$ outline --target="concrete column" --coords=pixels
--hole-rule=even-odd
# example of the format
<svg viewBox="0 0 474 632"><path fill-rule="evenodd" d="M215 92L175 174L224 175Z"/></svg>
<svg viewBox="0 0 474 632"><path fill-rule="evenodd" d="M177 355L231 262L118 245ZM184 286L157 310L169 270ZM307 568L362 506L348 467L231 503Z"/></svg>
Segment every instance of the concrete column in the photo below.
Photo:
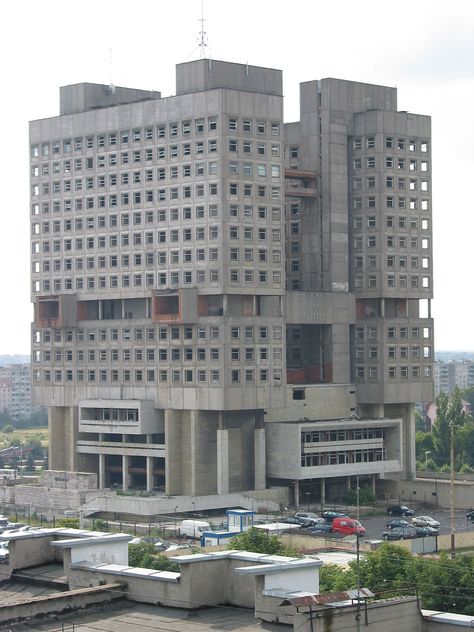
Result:
<svg viewBox="0 0 474 632"><path fill-rule="evenodd" d="M262 490L266 489L266 461L265 438L265 428L256 428L254 431L254 449L255 469L254 488L257 490Z"/></svg>
<svg viewBox="0 0 474 632"><path fill-rule="evenodd" d="M225 494L229 493L229 431L218 429L217 432L217 494Z"/></svg>
<svg viewBox="0 0 474 632"><path fill-rule="evenodd" d="M326 501L326 480L323 478L321 478L321 505L324 506Z"/></svg>
<svg viewBox="0 0 474 632"><path fill-rule="evenodd" d="M103 454L99 454L99 489L104 489L106 485L105 484L105 455Z"/></svg>
<svg viewBox="0 0 474 632"><path fill-rule="evenodd" d="M153 457L146 457L146 486L147 492L152 492L153 490Z"/></svg>
<svg viewBox="0 0 474 632"><path fill-rule="evenodd" d="M351 477L350 475L346 477L346 486L347 490L350 490L351 488Z"/></svg>
<svg viewBox="0 0 474 632"><path fill-rule="evenodd" d="M129 471L128 473L129 457L126 455L122 455L122 485L123 491L127 491L129 488Z"/></svg>
<svg viewBox="0 0 474 632"><path fill-rule="evenodd" d="M300 481L296 480L294 482L294 497L295 505L296 509L298 509L300 505L299 504L299 482Z"/></svg>
<svg viewBox="0 0 474 632"><path fill-rule="evenodd" d="M375 497L376 491L376 475L374 474L372 474L371 479L372 491Z"/></svg>

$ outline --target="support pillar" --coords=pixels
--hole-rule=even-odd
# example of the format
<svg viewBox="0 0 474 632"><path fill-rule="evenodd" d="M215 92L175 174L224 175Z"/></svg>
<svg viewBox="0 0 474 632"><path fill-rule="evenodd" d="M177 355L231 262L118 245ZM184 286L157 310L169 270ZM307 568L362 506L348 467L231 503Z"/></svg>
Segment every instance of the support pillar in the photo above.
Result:
<svg viewBox="0 0 474 632"><path fill-rule="evenodd" d="M217 429L217 494L225 494L229 493L229 431L224 429Z"/></svg>
<svg viewBox="0 0 474 632"><path fill-rule="evenodd" d="M147 492L152 492L153 490L153 457L147 456L146 459L146 486Z"/></svg>
<svg viewBox="0 0 474 632"><path fill-rule="evenodd" d="M106 485L105 484L105 454L99 454L99 462L98 483L99 489L104 489Z"/></svg>
<svg viewBox="0 0 474 632"><path fill-rule="evenodd" d="M326 500L326 480L323 478L321 478L321 504L322 508L324 507Z"/></svg>
<svg viewBox="0 0 474 632"><path fill-rule="evenodd" d="M351 477L350 475L346 477L346 486L347 490L350 490L351 488Z"/></svg>
<svg viewBox="0 0 474 632"><path fill-rule="evenodd" d="M299 503L299 482L300 481L296 480L294 482L294 500L296 509L299 509L300 504Z"/></svg>
<svg viewBox="0 0 474 632"><path fill-rule="evenodd" d="M126 455L122 455L122 485L123 491L127 491L129 488L129 474L128 470L129 462L129 457Z"/></svg>
<svg viewBox="0 0 474 632"><path fill-rule="evenodd" d="M254 458L255 462L254 467L255 470L254 485L255 490L262 490L266 489L266 461L265 438L265 428L256 428L254 431Z"/></svg>
<svg viewBox="0 0 474 632"><path fill-rule="evenodd" d="M375 497L376 495L376 474L372 474L371 481L372 487L372 491Z"/></svg>

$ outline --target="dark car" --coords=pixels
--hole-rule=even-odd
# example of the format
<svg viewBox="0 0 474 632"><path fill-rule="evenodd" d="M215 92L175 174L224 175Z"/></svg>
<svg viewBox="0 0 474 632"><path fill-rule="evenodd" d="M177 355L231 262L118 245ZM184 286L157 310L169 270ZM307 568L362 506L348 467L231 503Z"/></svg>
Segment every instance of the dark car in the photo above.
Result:
<svg viewBox="0 0 474 632"><path fill-rule="evenodd" d="M432 527L426 526L424 527L415 527L416 535L418 537L422 537L435 536L439 535L439 529Z"/></svg>
<svg viewBox="0 0 474 632"><path fill-rule="evenodd" d="M321 524L314 525L307 529L307 532L314 535L325 533L330 533L332 532L332 528L331 524L327 523L319 523Z"/></svg>
<svg viewBox="0 0 474 632"><path fill-rule="evenodd" d="M383 533L382 538L385 540L395 540L412 539L417 537L416 531L414 527L399 527L390 530Z"/></svg>
<svg viewBox="0 0 474 632"><path fill-rule="evenodd" d="M327 511L323 512L322 516L327 523L332 523L335 518L342 517L348 517L347 514L335 511Z"/></svg>
<svg viewBox="0 0 474 632"><path fill-rule="evenodd" d="M468 512L466 514L466 518L469 520L474 521L474 509L470 508Z"/></svg>
<svg viewBox="0 0 474 632"><path fill-rule="evenodd" d="M281 520L286 524L298 525L303 528L306 528L313 525L312 521L301 518L300 518L292 516L284 518Z"/></svg>
<svg viewBox="0 0 474 632"><path fill-rule="evenodd" d="M387 514L389 515L408 516L414 515L415 511L403 505L394 505L396 506L391 506L387 508Z"/></svg>
<svg viewBox="0 0 474 632"><path fill-rule="evenodd" d="M408 521L401 519L391 519L386 522L386 526L390 529L401 527L407 527L412 526Z"/></svg>

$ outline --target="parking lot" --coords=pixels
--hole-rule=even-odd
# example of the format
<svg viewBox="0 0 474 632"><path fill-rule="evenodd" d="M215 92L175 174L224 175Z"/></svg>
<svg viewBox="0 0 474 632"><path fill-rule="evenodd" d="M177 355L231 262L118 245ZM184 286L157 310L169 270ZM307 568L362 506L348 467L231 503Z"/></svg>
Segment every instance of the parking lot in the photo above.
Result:
<svg viewBox="0 0 474 632"><path fill-rule="evenodd" d="M399 518L404 519L411 524L411 516L404 518L401 516L390 516L383 512L386 510L381 508L380 513L374 514L368 514L361 513L360 517L360 521L366 530L365 539L380 539L383 532L387 530L386 522L392 518ZM439 509L431 511L425 508L412 505L415 512L414 516L423 515L429 515L440 522L440 534L449 534L451 530L450 511L445 509ZM456 532L474 531L474 522L468 522L466 519L466 510L455 510L455 524ZM355 516L355 512L349 512L353 518Z"/></svg>

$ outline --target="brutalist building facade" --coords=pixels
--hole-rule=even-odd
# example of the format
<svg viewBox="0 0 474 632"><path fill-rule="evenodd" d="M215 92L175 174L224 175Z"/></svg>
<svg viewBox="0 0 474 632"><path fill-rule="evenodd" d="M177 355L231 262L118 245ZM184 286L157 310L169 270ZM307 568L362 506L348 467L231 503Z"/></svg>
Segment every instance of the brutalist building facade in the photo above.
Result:
<svg viewBox="0 0 474 632"><path fill-rule="evenodd" d="M49 406L50 468L97 472L99 485L196 496L288 485L297 497L309 493L324 500L338 494L358 475L371 484L384 477L410 477L413 473L414 402L432 399L433 327L430 311L432 291L431 154L430 117L396 111L396 89L329 78L300 84L301 121L283 124L282 71L205 59L177 65L176 96L161 98L161 93L86 83L60 88L60 115L30 123L31 177L32 300L35 308L32 335L33 390L38 404Z"/></svg>

